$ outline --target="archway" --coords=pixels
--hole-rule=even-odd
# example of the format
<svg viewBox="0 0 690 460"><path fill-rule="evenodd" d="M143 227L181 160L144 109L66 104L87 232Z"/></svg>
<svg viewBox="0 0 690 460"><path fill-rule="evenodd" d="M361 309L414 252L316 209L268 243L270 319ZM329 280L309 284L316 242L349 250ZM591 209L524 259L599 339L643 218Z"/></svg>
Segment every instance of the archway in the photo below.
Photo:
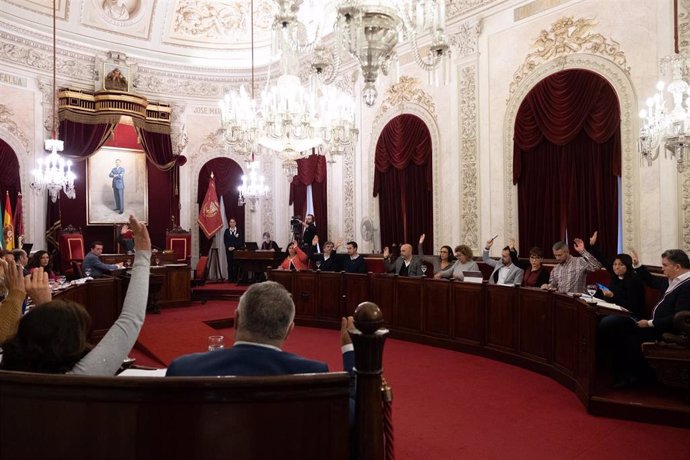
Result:
<svg viewBox="0 0 690 460"><path fill-rule="evenodd" d="M415 243L421 233L425 233L427 237L424 243L424 248L427 254L433 253L434 218L433 213L432 144L428 127L420 118L409 114L402 114L387 122L379 137L376 146L373 197L379 196L379 208L381 232L381 242L384 247L396 243Z"/></svg>
<svg viewBox="0 0 690 460"><path fill-rule="evenodd" d="M18 222L18 220L24 220L22 216L16 215L18 194L21 193L21 187L20 168L18 158L13 148L4 140L0 139L0 171L3 171L0 175L0 202L3 216L5 212L6 200L6 196L9 196L12 211L14 215L12 216L14 227L12 230L13 246L17 244L16 237L20 234L14 231L17 230L23 234L23 222ZM3 229L3 239L1 243L2 247L5 248L5 241L7 229Z"/></svg>

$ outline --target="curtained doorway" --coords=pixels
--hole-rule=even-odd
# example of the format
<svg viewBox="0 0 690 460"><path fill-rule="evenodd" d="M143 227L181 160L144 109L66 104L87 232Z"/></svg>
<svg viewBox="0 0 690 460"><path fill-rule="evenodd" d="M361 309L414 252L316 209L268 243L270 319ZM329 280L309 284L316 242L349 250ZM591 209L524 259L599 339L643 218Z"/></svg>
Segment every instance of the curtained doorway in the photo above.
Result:
<svg viewBox="0 0 690 460"><path fill-rule="evenodd" d="M619 193L621 170L621 153L620 104L614 89L602 76L588 70L574 69L556 73L539 82L525 97L516 116L514 137L513 182L518 188L519 249L525 255L532 246L540 246L548 258L554 242L561 240L566 241L572 249L573 238L581 238L586 242L594 231L598 231L598 242L602 252L607 258L617 254L620 230L619 217Z"/></svg>
<svg viewBox="0 0 690 460"><path fill-rule="evenodd" d="M424 254L433 254L433 192L432 169L432 143L428 127L420 118L409 114L403 114L392 119L383 129L377 143L375 157L375 171L373 197L379 197L381 247L411 243L416 253L417 243L421 234L425 232Z"/></svg>
<svg viewBox="0 0 690 460"><path fill-rule="evenodd" d="M226 266L223 239L223 233L227 227L227 222L230 217L235 218L240 235L245 235L245 216L244 207L238 205L239 194L236 188L242 183L241 178L244 173L239 164L231 159L219 157L209 161L200 169L198 180L197 203L200 208L206 194L210 177L213 171L218 195L221 206L221 213L223 217L223 228L216 233L214 246L219 248L220 267L224 274ZM208 255L209 251L212 246L213 241L206 238L202 230L198 228L199 248L199 256ZM223 277L227 279L227 274Z"/></svg>

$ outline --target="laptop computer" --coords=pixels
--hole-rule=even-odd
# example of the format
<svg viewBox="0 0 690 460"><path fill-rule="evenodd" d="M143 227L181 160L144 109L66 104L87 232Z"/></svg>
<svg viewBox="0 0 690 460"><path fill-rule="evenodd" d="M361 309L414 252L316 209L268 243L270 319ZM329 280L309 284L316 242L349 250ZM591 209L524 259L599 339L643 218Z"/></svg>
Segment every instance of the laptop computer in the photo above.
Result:
<svg viewBox="0 0 690 460"><path fill-rule="evenodd" d="M259 246L258 246L257 242L246 242L244 246L244 249L250 251L254 251L258 250Z"/></svg>

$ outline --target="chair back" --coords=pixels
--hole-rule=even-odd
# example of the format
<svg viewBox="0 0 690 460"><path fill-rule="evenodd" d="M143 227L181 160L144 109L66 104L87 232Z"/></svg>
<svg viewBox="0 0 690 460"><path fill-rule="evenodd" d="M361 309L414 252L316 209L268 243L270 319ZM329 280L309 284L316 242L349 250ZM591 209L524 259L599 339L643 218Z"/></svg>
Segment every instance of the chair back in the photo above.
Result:
<svg viewBox="0 0 690 460"><path fill-rule="evenodd" d="M71 260L71 266L74 278L77 279L83 278L82 266L82 262L80 261L73 260L72 262Z"/></svg>
<svg viewBox="0 0 690 460"><path fill-rule="evenodd" d="M59 243L60 257L62 266L61 268L64 273L71 268L71 261L82 261L86 254L85 249L84 238L81 231L69 225L64 228L59 238Z"/></svg>
<svg viewBox="0 0 690 460"><path fill-rule="evenodd" d="M190 264L191 258L191 234L189 231L185 230L178 226L166 232L166 250L170 250L174 252L178 262Z"/></svg>

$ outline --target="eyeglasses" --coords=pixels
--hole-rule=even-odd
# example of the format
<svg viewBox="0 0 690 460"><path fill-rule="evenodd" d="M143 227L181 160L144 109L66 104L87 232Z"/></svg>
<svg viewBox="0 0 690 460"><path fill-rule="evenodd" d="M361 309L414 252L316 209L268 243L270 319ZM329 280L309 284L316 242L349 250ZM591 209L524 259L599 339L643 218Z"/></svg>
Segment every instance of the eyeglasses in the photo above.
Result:
<svg viewBox="0 0 690 460"><path fill-rule="evenodd" d="M529 258L532 259L536 260L540 260L544 258L543 257L531 255Z"/></svg>

